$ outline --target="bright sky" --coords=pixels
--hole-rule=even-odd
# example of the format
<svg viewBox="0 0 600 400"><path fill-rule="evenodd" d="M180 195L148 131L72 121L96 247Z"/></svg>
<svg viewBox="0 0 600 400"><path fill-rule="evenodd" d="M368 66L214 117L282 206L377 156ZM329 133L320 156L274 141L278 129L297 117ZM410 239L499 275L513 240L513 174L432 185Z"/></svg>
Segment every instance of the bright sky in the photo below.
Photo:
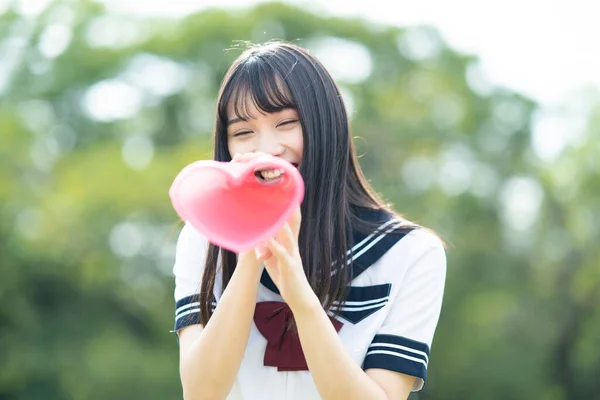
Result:
<svg viewBox="0 0 600 400"><path fill-rule="evenodd" d="M483 71L492 82L510 87L528 95L545 104L551 104L557 102L573 89L590 84L600 87L600 54L598 50L600 2L592 0L507 0L494 2L477 0L427 0L395 2L388 0L288 0L289 3L340 16L358 16L377 22L401 26L429 24L438 28L449 44L457 50L475 54L481 58ZM212 6L227 7L252 6L265 0L156 0L151 1L131 0L102 0L114 9L148 15L165 15L180 16L193 11Z"/></svg>

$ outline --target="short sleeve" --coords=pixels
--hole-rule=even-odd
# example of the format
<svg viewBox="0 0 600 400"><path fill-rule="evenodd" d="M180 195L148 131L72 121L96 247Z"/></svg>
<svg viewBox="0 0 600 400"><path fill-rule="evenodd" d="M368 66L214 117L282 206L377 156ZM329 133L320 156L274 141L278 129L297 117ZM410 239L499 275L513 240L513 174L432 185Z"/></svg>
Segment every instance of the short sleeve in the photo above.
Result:
<svg viewBox="0 0 600 400"><path fill-rule="evenodd" d="M188 223L186 223L180 233L176 246L175 262L173 269L175 280L175 285L174 296L176 304L175 320L174 331L176 332L186 326L200 323L200 310L198 298L201 281L204 269L209 242L193 227Z"/></svg>
<svg viewBox="0 0 600 400"><path fill-rule="evenodd" d="M417 377L412 392L421 390L426 380L431 345L441 311L446 275L446 255L442 242L433 234L422 230L414 232L415 251L411 255L406 273L398 283L399 288L394 297L389 313L374 338L367 351L363 369L378 368L390 370Z"/></svg>

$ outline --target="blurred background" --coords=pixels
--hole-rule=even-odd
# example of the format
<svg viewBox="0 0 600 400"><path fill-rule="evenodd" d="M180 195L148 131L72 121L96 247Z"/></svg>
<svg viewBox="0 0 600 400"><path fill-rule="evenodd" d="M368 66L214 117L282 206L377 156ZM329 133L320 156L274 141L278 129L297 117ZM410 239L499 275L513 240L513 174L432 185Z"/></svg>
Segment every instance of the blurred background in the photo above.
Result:
<svg viewBox="0 0 600 400"><path fill-rule="evenodd" d="M372 184L400 213L441 233L448 241L448 278L442 315L433 344L428 384L410 399L600 399L600 67L598 6L586 0L489 2L428 0L398 4L388 1L290 1L282 3L251 1L94 1L0 0L0 400L116 399L181 399L177 342L171 332L174 309L172 268L175 242L180 226L166 193L178 170L194 160L210 158L216 91L227 66L239 53L239 41L289 40L308 48L324 62L342 89L364 169Z"/></svg>

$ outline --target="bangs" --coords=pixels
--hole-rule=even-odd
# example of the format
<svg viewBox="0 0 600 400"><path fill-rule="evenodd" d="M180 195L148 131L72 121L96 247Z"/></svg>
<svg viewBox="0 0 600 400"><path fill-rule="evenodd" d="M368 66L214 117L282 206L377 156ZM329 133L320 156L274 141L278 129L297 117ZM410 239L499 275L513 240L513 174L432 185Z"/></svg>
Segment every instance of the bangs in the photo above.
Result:
<svg viewBox="0 0 600 400"><path fill-rule="evenodd" d="M226 126L229 117L233 117L245 120L257 117L251 113L254 107L264 113L273 113L289 108L297 109L297 105L284 81L283 76L264 60L255 58L249 60L234 73L224 89L221 101L219 105L219 116ZM228 116L227 110L233 104L233 115Z"/></svg>

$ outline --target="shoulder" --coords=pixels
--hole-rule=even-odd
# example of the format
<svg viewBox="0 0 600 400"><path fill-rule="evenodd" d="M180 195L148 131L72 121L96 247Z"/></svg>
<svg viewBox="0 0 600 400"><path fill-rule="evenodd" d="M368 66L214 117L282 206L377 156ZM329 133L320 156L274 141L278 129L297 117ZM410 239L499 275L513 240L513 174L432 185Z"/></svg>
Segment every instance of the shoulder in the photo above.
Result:
<svg viewBox="0 0 600 400"><path fill-rule="evenodd" d="M195 228L188 222L185 222L179 234L178 243L177 242L178 247L186 245L191 245L193 246L201 244L204 245L208 245L208 241L206 237L205 237Z"/></svg>
<svg viewBox="0 0 600 400"><path fill-rule="evenodd" d="M396 244L389 249L391 252L398 251L406 252L410 248L414 254L424 251L435 250L445 252L445 246L443 240L429 228L419 225L406 219L401 215L388 208L374 210L366 209L360 209L356 212L362 220L366 221L379 226L373 234L381 234L384 236L388 235L395 238Z"/></svg>
<svg viewBox="0 0 600 400"><path fill-rule="evenodd" d="M408 229L403 238L398 241L390 250L390 252L396 255L401 255L406 259L412 260L423 256L430 252L445 254L445 244L439 236L427 228L416 226Z"/></svg>
<svg viewBox="0 0 600 400"><path fill-rule="evenodd" d="M401 279L409 274L426 275L431 275L430 278L445 279L447 265L445 245L441 238L429 229L417 226L412 229L399 240L389 250L381 260L381 265L383 272L393 280Z"/></svg>
<svg viewBox="0 0 600 400"><path fill-rule="evenodd" d="M182 258L191 254L196 254L199 252L205 252L208 250L209 242L205 236L204 236L188 222L186 222L180 232L176 245L176 261L184 261Z"/></svg>
<svg viewBox="0 0 600 400"><path fill-rule="evenodd" d="M208 240L202 235L189 223L185 223L180 233L176 244L175 261L173 268L173 272L176 278L179 278L178 284L183 280L196 281L201 278L204 267L209 246Z"/></svg>

